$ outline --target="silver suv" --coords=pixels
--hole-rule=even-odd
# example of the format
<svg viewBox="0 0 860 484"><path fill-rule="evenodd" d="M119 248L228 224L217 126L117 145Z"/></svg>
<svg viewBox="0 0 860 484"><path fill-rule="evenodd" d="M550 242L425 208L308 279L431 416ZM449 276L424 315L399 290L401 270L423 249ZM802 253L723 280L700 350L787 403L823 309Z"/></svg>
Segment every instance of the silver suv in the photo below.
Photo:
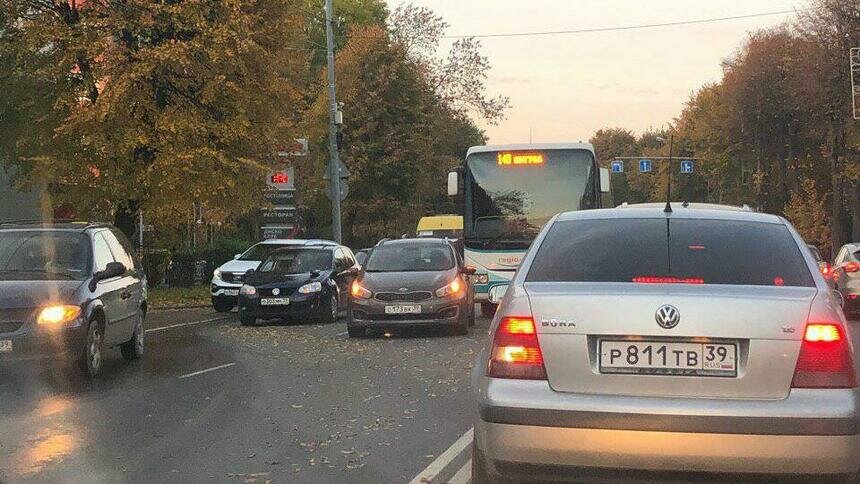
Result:
<svg viewBox="0 0 860 484"><path fill-rule="evenodd" d="M473 483L540 479L591 480L687 473L761 475L799 474L853 476L860 467L860 400L851 338L854 334L804 242L786 220L776 216L740 210L677 208L673 212L653 207L582 211L558 215L546 225L529 250L491 324L488 344L476 365L473 386L477 403L473 471Z"/></svg>

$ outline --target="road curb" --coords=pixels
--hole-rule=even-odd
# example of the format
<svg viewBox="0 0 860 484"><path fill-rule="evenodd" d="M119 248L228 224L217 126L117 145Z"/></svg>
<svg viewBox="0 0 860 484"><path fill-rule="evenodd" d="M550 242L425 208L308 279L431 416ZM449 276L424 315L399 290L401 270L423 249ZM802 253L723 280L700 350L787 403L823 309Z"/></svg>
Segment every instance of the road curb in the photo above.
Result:
<svg viewBox="0 0 860 484"><path fill-rule="evenodd" d="M474 430L471 428L464 434L452 445L412 480L409 484L441 484L446 483L457 474L470 459L473 440L473 436Z"/></svg>

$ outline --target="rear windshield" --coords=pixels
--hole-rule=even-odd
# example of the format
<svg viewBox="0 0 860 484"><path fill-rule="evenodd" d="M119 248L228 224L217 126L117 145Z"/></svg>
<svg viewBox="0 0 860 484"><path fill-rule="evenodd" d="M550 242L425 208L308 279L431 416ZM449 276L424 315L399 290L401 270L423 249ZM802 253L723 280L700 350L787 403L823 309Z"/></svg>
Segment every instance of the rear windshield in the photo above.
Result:
<svg viewBox="0 0 860 484"><path fill-rule="evenodd" d="M373 249L368 258L365 269L369 272L405 272L438 271L448 270L454 267L454 261L451 248L446 245L441 244L413 243L398 243L396 244L379 246Z"/></svg>
<svg viewBox="0 0 860 484"><path fill-rule="evenodd" d="M540 246L527 276L526 281L681 283L739 285L787 286L814 286L814 282L797 245L786 227L776 224L736 221L676 219L607 219L603 220L563 221L555 223Z"/></svg>

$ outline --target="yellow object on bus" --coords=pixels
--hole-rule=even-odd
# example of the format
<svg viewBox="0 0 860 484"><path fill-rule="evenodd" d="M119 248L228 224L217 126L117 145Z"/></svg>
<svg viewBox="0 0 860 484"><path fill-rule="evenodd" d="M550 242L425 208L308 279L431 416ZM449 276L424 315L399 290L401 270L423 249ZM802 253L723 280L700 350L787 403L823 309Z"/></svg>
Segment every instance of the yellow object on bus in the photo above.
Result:
<svg viewBox="0 0 860 484"><path fill-rule="evenodd" d="M462 238L463 232L463 217L458 215L438 215L422 217L419 221L417 228L417 237L433 237L454 239L458 239Z"/></svg>

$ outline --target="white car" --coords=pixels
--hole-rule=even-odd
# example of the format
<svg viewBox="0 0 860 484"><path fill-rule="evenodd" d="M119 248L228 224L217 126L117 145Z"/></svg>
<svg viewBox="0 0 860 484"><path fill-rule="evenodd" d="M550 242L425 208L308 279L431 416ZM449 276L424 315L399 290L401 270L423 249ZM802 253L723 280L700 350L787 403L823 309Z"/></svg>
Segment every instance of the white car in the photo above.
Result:
<svg viewBox="0 0 860 484"><path fill-rule="evenodd" d="M219 312L228 312L236 306L240 289L243 283L243 278L248 269L256 269L262 261L266 259L273 250L283 247L325 243L329 241L293 239L270 239L258 243L247 249L244 253L235 255L234 259L227 262L214 270L211 282L211 296L214 309Z"/></svg>

